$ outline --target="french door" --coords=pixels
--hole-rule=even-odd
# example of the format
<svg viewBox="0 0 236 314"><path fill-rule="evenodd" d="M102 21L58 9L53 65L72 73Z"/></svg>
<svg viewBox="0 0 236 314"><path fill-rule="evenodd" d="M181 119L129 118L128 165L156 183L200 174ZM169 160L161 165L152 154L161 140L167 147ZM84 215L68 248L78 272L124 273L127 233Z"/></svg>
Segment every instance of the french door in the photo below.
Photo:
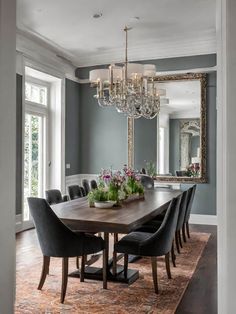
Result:
<svg viewBox="0 0 236 314"><path fill-rule="evenodd" d="M48 159L48 131L47 125L48 123L48 97L49 87L41 81L39 82L34 80L32 81L28 79L25 85L25 105L24 128L24 168L23 185L24 189L23 202L23 222L28 226L31 219L27 201L27 197L44 197L44 192L47 185L49 171L47 171Z"/></svg>
<svg viewBox="0 0 236 314"><path fill-rule="evenodd" d="M45 185L45 159L44 161L46 142L45 134L46 128L46 119L43 115L26 113L25 116L25 126L24 149L24 210L23 219L27 221L30 217L29 216L29 211L27 201L27 197L31 196L38 197L43 197L43 193Z"/></svg>

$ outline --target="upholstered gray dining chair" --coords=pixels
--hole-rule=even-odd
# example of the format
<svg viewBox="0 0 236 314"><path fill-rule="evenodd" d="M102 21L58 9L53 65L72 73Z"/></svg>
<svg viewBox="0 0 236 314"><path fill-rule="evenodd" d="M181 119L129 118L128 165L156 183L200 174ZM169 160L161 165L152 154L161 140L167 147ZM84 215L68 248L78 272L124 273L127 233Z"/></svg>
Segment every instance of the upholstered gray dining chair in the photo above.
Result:
<svg viewBox="0 0 236 314"><path fill-rule="evenodd" d="M87 179L83 179L82 182L83 187L86 195L90 192L90 187L89 183Z"/></svg>
<svg viewBox="0 0 236 314"><path fill-rule="evenodd" d="M176 170L176 176L178 177L187 176L187 174L188 174L186 170Z"/></svg>
<svg viewBox="0 0 236 314"><path fill-rule="evenodd" d="M79 186L81 190L83 197L87 196L86 195L86 193L84 187L80 186Z"/></svg>
<svg viewBox="0 0 236 314"><path fill-rule="evenodd" d="M91 189L97 189L98 185L97 187L97 183L96 180L91 180L90 183Z"/></svg>
<svg viewBox="0 0 236 314"><path fill-rule="evenodd" d="M153 284L154 282L155 293L158 293L157 268L157 257L165 255L168 273L168 277L171 278L170 266L169 261L169 255L171 250L176 228L178 215L177 199L175 197L170 203L165 216L163 222L160 227L157 231L153 233L149 232L135 231L125 236L113 246L116 253L124 253L124 276L127 277L128 263L128 254L136 255L141 256L151 257L152 266Z"/></svg>
<svg viewBox="0 0 236 314"><path fill-rule="evenodd" d="M183 232L183 238L186 243L186 235L185 230L186 230L188 238L190 238L189 225L190 214L191 212L193 202L196 190L197 185L196 184L189 188L188 192L188 196L186 212L184 219Z"/></svg>
<svg viewBox="0 0 236 314"><path fill-rule="evenodd" d="M177 252L180 253L180 247L182 248L181 230L183 229L185 216L186 214L187 207L187 203L189 191L187 190L185 191L183 191L181 200L180 205L178 221L177 220L176 236L175 234Z"/></svg>
<svg viewBox="0 0 236 314"><path fill-rule="evenodd" d="M153 178L152 178L149 176L145 175L141 175L141 183L146 190L154 189L154 182Z"/></svg>
<svg viewBox="0 0 236 314"><path fill-rule="evenodd" d="M183 229L185 216L186 214L189 191L187 190L186 190L178 197L179 201L179 214L177 222L175 237L176 248L178 253L180 254L180 248L182 248L181 230ZM158 218L150 221L140 229L142 230L146 230L149 228L150 231L153 226L153 232L159 228L164 218L163 216L162 220L160 215ZM174 252L172 252L172 261L174 266L176 266L175 263L175 259Z"/></svg>
<svg viewBox="0 0 236 314"><path fill-rule="evenodd" d="M46 198L47 202L51 205L61 203L69 200L68 196L67 195L63 195L62 197L61 191L57 189L49 189L51 190L46 190L45 193Z"/></svg>
<svg viewBox="0 0 236 314"><path fill-rule="evenodd" d="M46 277L49 272L50 257L57 257L62 258L62 277L61 296L60 300L63 304L65 297L68 278L68 261L69 257L84 256L88 254L96 253L103 250L103 262L105 259L105 243L103 239L94 235L81 232L74 232L64 225L60 219L55 214L46 200L41 198L28 197L29 208L35 225L38 238L43 255L43 264L41 276L38 288L40 291L44 284ZM103 288L107 287L107 273L106 267L103 267ZM85 266L83 262L81 266L80 280L84 282L84 270Z"/></svg>
<svg viewBox="0 0 236 314"><path fill-rule="evenodd" d="M182 228L183 222L185 216L186 208L186 197L187 191L180 194L177 198L176 207L179 212L176 228L175 237L177 252L180 253L180 242L182 248L182 244L181 239L179 240L180 235L178 231ZM162 224L166 214L166 210L163 216L159 215L158 218L149 221L145 224L137 229L136 228L137 231L148 232L154 233L155 232L160 228ZM176 267L176 257L174 249L174 240L172 245L171 252L171 256L172 262L174 267ZM166 266L167 274L169 277L168 269L168 265L166 262Z"/></svg>
<svg viewBox="0 0 236 314"><path fill-rule="evenodd" d="M84 196L83 193L82 188L77 185L70 185L72 186L68 186L68 193L71 200L77 199L82 197Z"/></svg>
<svg viewBox="0 0 236 314"><path fill-rule="evenodd" d="M51 205L58 204L69 200L69 197L66 195L62 196L60 190L56 189L49 189L51 190L46 190L45 193L46 199L50 206ZM78 270L79 268L79 258L77 255L76 260L76 266ZM74 226L66 225L70 228Z"/></svg>

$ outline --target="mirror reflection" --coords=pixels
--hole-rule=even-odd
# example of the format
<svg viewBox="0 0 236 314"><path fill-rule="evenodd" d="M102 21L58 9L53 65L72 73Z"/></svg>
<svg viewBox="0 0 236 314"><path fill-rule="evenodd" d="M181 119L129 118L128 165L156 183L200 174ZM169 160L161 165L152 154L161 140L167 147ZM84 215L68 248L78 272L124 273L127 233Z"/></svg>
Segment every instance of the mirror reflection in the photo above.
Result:
<svg viewBox="0 0 236 314"><path fill-rule="evenodd" d="M175 80L165 80L156 82L157 89L162 91L161 102L161 110L159 115L156 119L152 120L139 119L134 121L134 168L140 169L150 175L161 179L166 178L170 181L170 178L180 180L185 178L185 181L202 178L202 168L205 163L202 159L203 155L202 138L204 131L203 121L205 121L205 104L203 100L202 86L203 82L199 79L194 79L191 75L191 79ZM204 113L204 119L200 114Z"/></svg>

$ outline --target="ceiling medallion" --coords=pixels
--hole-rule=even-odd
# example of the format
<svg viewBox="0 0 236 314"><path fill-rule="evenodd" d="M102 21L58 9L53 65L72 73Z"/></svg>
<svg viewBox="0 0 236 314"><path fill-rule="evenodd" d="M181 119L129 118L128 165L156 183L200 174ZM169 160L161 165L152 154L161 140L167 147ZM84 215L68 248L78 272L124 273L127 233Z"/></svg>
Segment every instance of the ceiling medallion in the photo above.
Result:
<svg viewBox="0 0 236 314"><path fill-rule="evenodd" d="M160 110L160 96L162 96L163 90L158 90L155 85L154 78L156 75L156 68L154 64L150 64L128 63L128 31L131 29L126 26L124 30L126 39L125 50L125 62L119 65L111 64L108 69L97 69L90 71L90 77L89 77L92 87L96 87L97 92L94 96L97 100L99 105L102 107L115 106L118 112L122 113L131 118L138 118L143 117L147 119L152 119L158 115Z"/></svg>

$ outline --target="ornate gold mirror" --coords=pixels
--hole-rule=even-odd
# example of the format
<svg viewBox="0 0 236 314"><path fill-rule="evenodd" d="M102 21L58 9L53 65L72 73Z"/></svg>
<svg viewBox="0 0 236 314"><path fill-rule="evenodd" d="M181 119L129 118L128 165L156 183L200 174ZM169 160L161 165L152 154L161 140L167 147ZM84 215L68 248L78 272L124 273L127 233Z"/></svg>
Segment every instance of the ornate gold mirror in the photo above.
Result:
<svg viewBox="0 0 236 314"><path fill-rule="evenodd" d="M146 173L155 177L156 180L167 182L192 182L201 183L206 182L206 74L200 73L194 74L184 74L160 76L154 78L156 87L161 93L161 107L159 116L155 119L149 120L142 118L135 120L128 118L128 165L137 169L145 169Z"/></svg>

